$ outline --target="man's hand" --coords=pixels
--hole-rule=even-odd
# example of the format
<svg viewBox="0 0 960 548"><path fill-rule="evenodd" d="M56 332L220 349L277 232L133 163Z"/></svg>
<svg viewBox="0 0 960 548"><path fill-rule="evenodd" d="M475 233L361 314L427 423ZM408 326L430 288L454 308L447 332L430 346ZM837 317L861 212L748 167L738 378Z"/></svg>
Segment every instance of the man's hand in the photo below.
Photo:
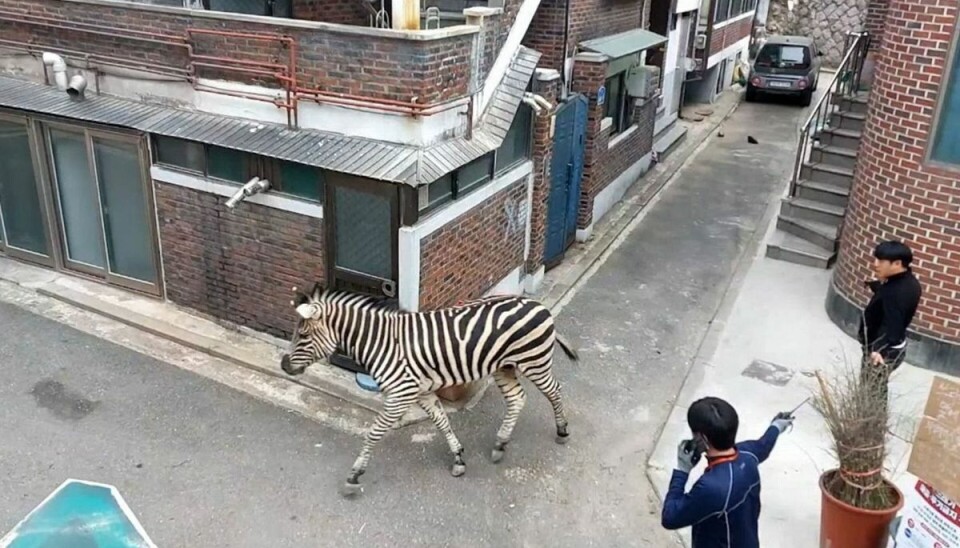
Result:
<svg viewBox="0 0 960 548"><path fill-rule="evenodd" d="M777 414L771 423L772 426L776 427L781 434L789 428L792 428L795 419L796 418L788 413L790 412L782 412Z"/></svg>
<svg viewBox="0 0 960 548"><path fill-rule="evenodd" d="M684 440L679 443L677 454L677 469L681 471L689 474L699 460L701 455L697 454L696 444L687 442L690 440Z"/></svg>
<svg viewBox="0 0 960 548"><path fill-rule="evenodd" d="M871 352L869 359L870 364L875 366L884 365L885 361L882 355L878 352Z"/></svg>

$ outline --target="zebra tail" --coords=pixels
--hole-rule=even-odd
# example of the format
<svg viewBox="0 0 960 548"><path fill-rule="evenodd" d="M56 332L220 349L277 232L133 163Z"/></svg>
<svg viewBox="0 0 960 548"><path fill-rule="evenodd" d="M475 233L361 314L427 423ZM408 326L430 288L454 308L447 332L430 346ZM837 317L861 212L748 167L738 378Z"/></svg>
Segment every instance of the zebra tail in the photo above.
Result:
<svg viewBox="0 0 960 548"><path fill-rule="evenodd" d="M557 343L563 351L572 361L577 362L579 361L579 356L575 349L558 333L556 333L556 341Z"/></svg>

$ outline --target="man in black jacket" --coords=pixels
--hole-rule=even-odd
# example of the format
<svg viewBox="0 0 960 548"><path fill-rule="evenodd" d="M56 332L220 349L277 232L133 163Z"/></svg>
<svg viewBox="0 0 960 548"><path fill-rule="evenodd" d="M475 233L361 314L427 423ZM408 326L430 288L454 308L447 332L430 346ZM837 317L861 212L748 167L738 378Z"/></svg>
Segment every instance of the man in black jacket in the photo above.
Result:
<svg viewBox="0 0 960 548"><path fill-rule="evenodd" d="M874 293L863 313L859 331L859 339L864 351L862 381L876 382L886 398L888 375L904 362L907 344L906 334L918 306L922 290L910 267L913 257L912 251L905 244L895 241L886 241L878 244L874 251L873 269L877 279L865 283Z"/></svg>

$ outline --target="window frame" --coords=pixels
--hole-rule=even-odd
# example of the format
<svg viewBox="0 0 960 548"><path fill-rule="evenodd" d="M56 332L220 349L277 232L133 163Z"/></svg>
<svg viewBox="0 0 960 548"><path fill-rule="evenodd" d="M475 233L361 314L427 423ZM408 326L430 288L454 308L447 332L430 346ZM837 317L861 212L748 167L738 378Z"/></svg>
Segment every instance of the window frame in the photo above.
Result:
<svg viewBox="0 0 960 548"><path fill-rule="evenodd" d="M606 78L604 82L604 86L607 90L607 99L604 106L604 118L611 118L612 121L610 133L611 137L621 134L630 128L633 124L633 105L627 87L627 71L622 71ZM615 79L618 81L620 93L619 94L619 105L617 109L618 117L611 116L608 109L613 102L614 97L610 95L608 84Z"/></svg>
<svg viewBox="0 0 960 548"><path fill-rule="evenodd" d="M521 102L501 146L494 151L494 177L498 176L505 173L524 162L530 160L534 146L535 134L535 116L532 108L522 103ZM499 167L500 153L510 136L510 132L514 130L518 121L521 120L521 116L525 118L527 126L526 131L526 139L523 140L524 146L524 150L522 154L515 158L508 164Z"/></svg>
<svg viewBox="0 0 960 548"><path fill-rule="evenodd" d="M941 80L937 95L937 102L935 106L925 149L925 163L930 166L939 170L949 172L952 177L960 171L960 161L954 163L934 158L935 149L942 124L946 122L942 119L948 97L948 89L951 83L951 79L955 78L957 83L956 89L951 90L954 94L960 95L960 67L957 74L953 74L954 65L960 61L960 24L954 28L952 40L945 57L944 76Z"/></svg>
<svg viewBox="0 0 960 548"><path fill-rule="evenodd" d="M151 148L151 160L153 164L169 169L202 177L231 185L241 186L254 177L266 179L270 182L271 188L269 192L310 203L325 204L325 197L326 175L323 169L305 164L272 158L247 152L190 140L154 134L150 137ZM201 147L203 168L201 172L181 165L161 161L159 154L159 139L165 139L181 141L189 145ZM210 166L209 155L212 147L220 148L244 155L244 166L245 180L239 182L210 175ZM284 191L282 168L284 163L300 165L313 169L316 173L317 193L315 198L306 197Z"/></svg>

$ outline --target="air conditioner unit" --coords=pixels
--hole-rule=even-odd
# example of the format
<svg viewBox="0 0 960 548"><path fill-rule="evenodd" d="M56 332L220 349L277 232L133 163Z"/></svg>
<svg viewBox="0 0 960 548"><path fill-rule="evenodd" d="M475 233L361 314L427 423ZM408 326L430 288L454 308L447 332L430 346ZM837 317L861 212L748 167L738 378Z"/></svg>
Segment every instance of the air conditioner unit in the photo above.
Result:
<svg viewBox="0 0 960 548"><path fill-rule="evenodd" d="M626 82L627 91L630 96L638 98L648 98L654 95L659 89L660 77L660 68L656 66L644 65L639 65L632 68L628 71Z"/></svg>
<svg viewBox="0 0 960 548"><path fill-rule="evenodd" d="M707 38L705 33L701 33L696 35L695 42L695 49L705 49L707 45Z"/></svg>

